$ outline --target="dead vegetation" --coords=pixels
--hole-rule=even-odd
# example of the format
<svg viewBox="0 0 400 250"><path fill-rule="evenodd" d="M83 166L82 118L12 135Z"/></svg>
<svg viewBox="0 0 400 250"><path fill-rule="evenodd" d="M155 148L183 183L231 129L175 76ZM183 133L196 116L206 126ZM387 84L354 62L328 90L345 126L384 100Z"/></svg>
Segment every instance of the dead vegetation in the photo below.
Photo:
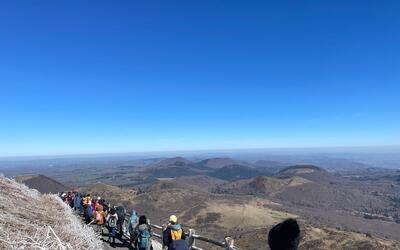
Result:
<svg viewBox="0 0 400 250"><path fill-rule="evenodd" d="M336 249L341 250L352 249L375 250L375 249L386 250L396 250L400 249L399 243L394 241L378 238L376 237L372 238L367 235L353 232L342 231L330 228L318 228L307 225L303 225L303 231L304 229L303 237L300 249L314 249L325 250Z"/></svg>
<svg viewBox="0 0 400 250"><path fill-rule="evenodd" d="M58 249L62 250L77 249L102 249L102 244L99 238L92 229L83 225L80 221L73 213L71 209L66 205L55 195L43 195L36 191L14 181L4 177L0 177L0 216L0 249Z"/></svg>

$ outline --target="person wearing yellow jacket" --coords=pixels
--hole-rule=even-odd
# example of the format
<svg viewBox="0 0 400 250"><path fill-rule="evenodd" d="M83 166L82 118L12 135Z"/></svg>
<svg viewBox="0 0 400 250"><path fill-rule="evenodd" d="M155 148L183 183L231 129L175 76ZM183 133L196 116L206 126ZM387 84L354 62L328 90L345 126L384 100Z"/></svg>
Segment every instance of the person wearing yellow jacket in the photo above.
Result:
<svg viewBox="0 0 400 250"><path fill-rule="evenodd" d="M171 215L169 219L169 223L166 229L164 230L163 235L163 249L174 250L189 250L188 245L186 241L186 236L180 224L178 224L178 220L176 216L175 215Z"/></svg>

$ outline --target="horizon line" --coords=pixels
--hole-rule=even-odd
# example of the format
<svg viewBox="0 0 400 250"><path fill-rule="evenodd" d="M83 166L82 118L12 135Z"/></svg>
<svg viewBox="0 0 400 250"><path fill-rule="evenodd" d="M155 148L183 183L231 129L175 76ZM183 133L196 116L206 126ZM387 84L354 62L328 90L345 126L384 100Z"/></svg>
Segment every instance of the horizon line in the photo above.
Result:
<svg viewBox="0 0 400 250"><path fill-rule="evenodd" d="M327 150L350 149L357 149L380 148L400 148L400 144L395 144L391 145L381 145L347 146L320 146L298 147L267 147L245 148L229 148L207 149L199 149L195 150L187 149L167 150L143 151L112 152L85 153L76 153L54 154L49 154L15 155L4 156L0 156L0 160L14 159L23 158L46 159L59 158L71 158L75 157L90 158L98 156L108 157L127 156L137 156L149 154L158 154L181 153L201 153L224 152L247 151L274 150L289 150Z"/></svg>

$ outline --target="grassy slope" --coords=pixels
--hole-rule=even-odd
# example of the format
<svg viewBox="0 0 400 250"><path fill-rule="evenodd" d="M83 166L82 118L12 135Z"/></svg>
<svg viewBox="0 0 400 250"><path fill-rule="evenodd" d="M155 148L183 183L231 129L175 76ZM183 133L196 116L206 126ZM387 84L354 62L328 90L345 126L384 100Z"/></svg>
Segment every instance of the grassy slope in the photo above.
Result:
<svg viewBox="0 0 400 250"><path fill-rule="evenodd" d="M0 249L102 249L102 244L98 237L91 228L84 226L77 217L73 214L71 209L66 205L55 195L43 195L36 191L14 181L0 176L0 218Z"/></svg>

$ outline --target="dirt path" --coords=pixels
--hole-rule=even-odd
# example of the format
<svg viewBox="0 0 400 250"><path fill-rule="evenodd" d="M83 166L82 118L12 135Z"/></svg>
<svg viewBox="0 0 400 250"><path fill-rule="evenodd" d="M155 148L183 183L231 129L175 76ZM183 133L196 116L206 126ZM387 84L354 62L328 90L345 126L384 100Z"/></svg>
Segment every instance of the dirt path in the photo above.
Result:
<svg viewBox="0 0 400 250"><path fill-rule="evenodd" d="M109 233L107 228L103 226L103 232L101 235L101 239L103 243L103 249L105 250L118 249L128 249L135 250L135 248L130 244L129 239L123 236L117 236L115 240L115 243L113 245L109 240ZM162 246L160 242L154 239L152 241L153 250L162 250ZM80 213L74 212L77 216L81 217L83 224L84 220ZM93 224L91 226L96 232L97 228L97 225ZM99 234L101 233L100 231Z"/></svg>
<svg viewBox="0 0 400 250"><path fill-rule="evenodd" d="M108 231L105 227L103 230L102 238L103 244L103 249L105 250L118 249L129 249L134 250L136 249L132 246L130 244L129 240L124 237L117 237L115 240L115 244L110 243L108 237ZM162 247L160 243L154 240L153 240L152 244L153 248L153 250L162 250ZM96 225L93 225L93 229L96 230Z"/></svg>

